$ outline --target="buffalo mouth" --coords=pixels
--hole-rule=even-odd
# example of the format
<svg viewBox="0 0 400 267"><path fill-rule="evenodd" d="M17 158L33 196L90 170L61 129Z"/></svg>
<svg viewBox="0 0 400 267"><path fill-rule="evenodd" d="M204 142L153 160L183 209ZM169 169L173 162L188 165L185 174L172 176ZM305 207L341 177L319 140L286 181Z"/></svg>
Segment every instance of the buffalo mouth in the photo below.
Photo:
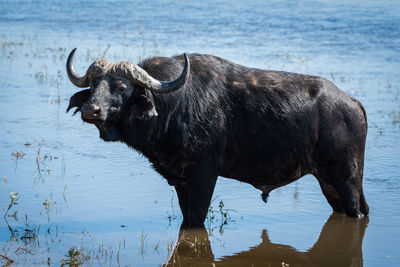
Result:
<svg viewBox="0 0 400 267"><path fill-rule="evenodd" d="M118 131L114 125L106 121L93 119L84 119L85 122L91 124L95 125L99 132L100 138L104 140L105 141L112 141L110 142L116 141L120 141L121 138L118 132Z"/></svg>
<svg viewBox="0 0 400 267"><path fill-rule="evenodd" d="M99 119L95 119L83 118L83 117L82 115L82 120L87 123L95 125L99 130L105 130L106 128L106 124L105 120Z"/></svg>
<svg viewBox="0 0 400 267"><path fill-rule="evenodd" d="M98 129L100 131L105 131L106 129L106 122L102 120L90 119L85 119L84 121L87 123L95 125Z"/></svg>
<svg viewBox="0 0 400 267"><path fill-rule="evenodd" d="M79 112L81 112L81 119L85 122L90 124L95 125L99 132L100 136L100 138L104 140L105 141L115 142L116 141L120 141L121 139L119 132L113 123L104 119L96 118L89 118L82 115L81 107L77 107L76 111L75 109L73 116L74 115ZM68 108L67 112L71 109L69 108Z"/></svg>
<svg viewBox="0 0 400 267"><path fill-rule="evenodd" d="M84 122L97 125L97 124L101 124L105 123L104 120L98 119L94 119L82 118L82 119Z"/></svg>

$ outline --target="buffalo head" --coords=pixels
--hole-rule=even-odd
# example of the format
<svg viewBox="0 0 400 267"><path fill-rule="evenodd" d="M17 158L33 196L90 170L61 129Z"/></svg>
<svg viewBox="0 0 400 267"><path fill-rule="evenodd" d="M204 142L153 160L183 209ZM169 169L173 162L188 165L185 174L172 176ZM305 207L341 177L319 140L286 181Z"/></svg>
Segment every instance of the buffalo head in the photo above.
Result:
<svg viewBox="0 0 400 267"><path fill-rule="evenodd" d="M80 111L82 120L95 125L99 129L100 137L106 141L114 141L121 140L117 130L117 126L122 123L123 118L134 119L147 119L155 117L158 115L150 92L166 94L176 91L184 85L189 77L190 67L188 56L184 53L185 61L184 69L176 80L166 82L155 79L144 70L137 65L131 62L124 62L114 63L104 59L97 60L89 67L84 76L77 74L72 63L76 48L71 51L67 61L66 68L69 79L76 86L81 88L90 87L75 94L70 98L69 104L67 112L72 108L76 107L74 114Z"/></svg>

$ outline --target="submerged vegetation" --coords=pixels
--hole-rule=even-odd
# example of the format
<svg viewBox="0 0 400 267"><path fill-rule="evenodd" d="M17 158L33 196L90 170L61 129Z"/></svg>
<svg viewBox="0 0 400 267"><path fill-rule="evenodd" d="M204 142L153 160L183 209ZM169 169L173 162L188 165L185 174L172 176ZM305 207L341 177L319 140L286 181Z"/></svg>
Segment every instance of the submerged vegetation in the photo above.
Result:
<svg viewBox="0 0 400 267"><path fill-rule="evenodd" d="M17 206L20 202L20 194L13 189L8 183L9 179L3 176L3 184L9 189L9 204L3 216L3 220L7 224L11 238L0 247L0 257L6 261L3 265L7 266L13 263L32 262L32 258L36 258L33 263L50 265L59 263L63 266L96 265L108 265L119 264L121 254L134 253L138 255L144 260L148 254L148 249L152 248L159 256L165 255L161 262L167 262L172 258L175 248L186 242L195 252L204 241L198 239L190 240L184 235L176 239L165 233L163 238L153 237L150 241L148 237L152 234L142 229L139 235L137 247L132 249L132 243L128 250L125 237L119 241L117 246L105 246L103 240L96 238L95 234L84 231L80 233L67 233L61 224L51 222L62 209L59 207L67 204L67 184L61 192L63 203L56 201L52 192L46 195L41 203L44 208L44 212L39 214L47 216L47 225L42 223L35 223L29 216L29 212L20 211ZM52 173L48 164L59 157L46 152L45 141L32 140L23 144L29 150L13 152L13 161L25 157L25 164L32 160L32 165L35 183L45 183L44 173L51 177ZM214 238L213 230L218 229L221 236L224 232L222 228L234 222L230 214L233 210L225 208L223 200L217 196L213 200L208 213L206 224L209 237ZM170 209L167 213L168 225L179 223L181 216L175 213L176 191L171 189ZM68 239L77 240L64 254L56 256L49 252ZM64 161L56 163L61 165L61 173L65 173L65 165ZM121 229L126 229L127 225L121 225ZM22 215L23 221L19 220Z"/></svg>
<svg viewBox="0 0 400 267"><path fill-rule="evenodd" d="M225 232L224 231L223 227L229 224L229 223L233 223L234 221L231 216L231 212L235 211L231 209L226 209L224 203L222 199L220 200L218 205L218 209L214 208L213 204L215 200L219 198L219 196L218 196L213 199L209 208L205 224L209 234L212 235L214 231L217 227L219 232L221 235Z"/></svg>
<svg viewBox="0 0 400 267"><path fill-rule="evenodd" d="M82 252L82 249L78 249L75 247L73 247L68 250L68 254L66 254L64 259L61 259L61 264L62 266L67 265L78 265L82 264L85 260L85 256Z"/></svg>

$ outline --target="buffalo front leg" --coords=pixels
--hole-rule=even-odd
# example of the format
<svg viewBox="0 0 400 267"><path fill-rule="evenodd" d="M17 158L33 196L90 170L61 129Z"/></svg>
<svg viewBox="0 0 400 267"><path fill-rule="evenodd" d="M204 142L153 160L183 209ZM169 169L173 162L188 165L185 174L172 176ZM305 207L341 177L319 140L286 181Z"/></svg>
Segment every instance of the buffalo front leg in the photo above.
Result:
<svg viewBox="0 0 400 267"><path fill-rule="evenodd" d="M190 177L187 177L188 182L184 185L175 185L175 188L178 195L179 203L183 216L182 227L202 227L207 215L208 210L217 179L217 174L211 172L206 170L199 170L195 172L191 172L194 174Z"/></svg>

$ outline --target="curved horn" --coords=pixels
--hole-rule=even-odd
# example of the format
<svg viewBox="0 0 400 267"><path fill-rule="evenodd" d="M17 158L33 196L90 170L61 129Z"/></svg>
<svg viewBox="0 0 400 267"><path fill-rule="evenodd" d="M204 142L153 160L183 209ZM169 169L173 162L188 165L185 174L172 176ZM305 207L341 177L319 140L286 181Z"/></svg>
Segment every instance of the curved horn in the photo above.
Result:
<svg viewBox="0 0 400 267"><path fill-rule="evenodd" d="M132 84L136 84L141 86L146 89L150 90L156 93L167 94L178 90L185 84L188 79L190 71L190 64L189 59L186 53L184 53L185 62L183 71L177 79L169 82L164 81L160 81L152 77L144 70L137 65L131 62L123 62L116 64L112 67L111 71L117 75L124 77L131 81Z"/></svg>
<svg viewBox="0 0 400 267"><path fill-rule="evenodd" d="M161 88L157 90L153 90L156 92L161 93L168 93L173 92L179 89L185 84L188 79L190 72L190 64L188 56L185 52L184 54L184 60L185 58L184 68L182 72L178 78L176 80L168 82L160 81L161 85Z"/></svg>
<svg viewBox="0 0 400 267"><path fill-rule="evenodd" d="M88 87L90 80L87 73L82 77L78 74L76 72L74 67L72 63L76 48L74 48L69 55L67 60L66 69L68 76L71 82L76 86L81 88Z"/></svg>

